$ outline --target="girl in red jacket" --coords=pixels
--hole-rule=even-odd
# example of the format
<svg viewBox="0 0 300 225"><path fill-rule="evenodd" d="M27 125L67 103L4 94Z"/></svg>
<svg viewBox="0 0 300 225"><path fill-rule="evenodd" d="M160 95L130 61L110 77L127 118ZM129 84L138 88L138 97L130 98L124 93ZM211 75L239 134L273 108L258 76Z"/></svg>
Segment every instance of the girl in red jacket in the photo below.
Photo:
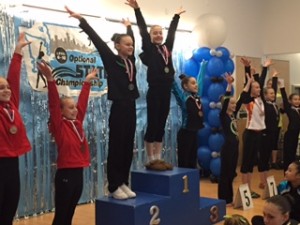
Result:
<svg viewBox="0 0 300 225"><path fill-rule="evenodd" d="M26 130L20 114L18 110L19 106L20 86L20 76L22 60L22 48L31 43L25 40L25 34L21 32L9 67L7 79L0 77L0 154L0 223L3 225L12 225L13 219L15 215L19 201L20 191L19 156L24 154L30 150L31 146L26 134Z"/></svg>
<svg viewBox="0 0 300 225"><path fill-rule="evenodd" d="M64 97L60 98L57 90L55 81L53 77L50 69L45 62L38 63L38 68L47 79L48 83L48 92L50 116L51 132L55 139L58 151L57 164L57 169L55 177L55 215L52 225L71 225L75 209L81 195L83 187L83 168L90 166L90 155L88 143L83 131L83 122L86 112L91 84L90 82L97 79L97 68L87 75L77 102L77 105L72 97Z"/></svg>

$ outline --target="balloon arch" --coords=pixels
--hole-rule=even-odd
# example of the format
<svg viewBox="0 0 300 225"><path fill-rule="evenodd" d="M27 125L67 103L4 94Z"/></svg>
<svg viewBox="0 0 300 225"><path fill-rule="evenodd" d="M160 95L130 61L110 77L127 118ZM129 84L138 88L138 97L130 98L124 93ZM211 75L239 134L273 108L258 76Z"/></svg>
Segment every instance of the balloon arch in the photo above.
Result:
<svg viewBox="0 0 300 225"><path fill-rule="evenodd" d="M199 93L201 98L204 115L205 127L198 132L198 162L202 169L210 173L217 178L220 174L220 153L222 146L224 143L224 137L221 131L221 124L219 115L222 107L220 100L220 97L225 93L227 84L223 77L224 73L232 74L235 68L230 51L226 48L221 46L225 40L227 33L224 21L218 16L210 14L206 14L198 18L194 31L198 36L198 46L205 46L194 50L192 57L185 62L184 67L184 72L186 75L195 77L199 79L200 89ZM200 71L204 71L204 76L199 77Z"/></svg>

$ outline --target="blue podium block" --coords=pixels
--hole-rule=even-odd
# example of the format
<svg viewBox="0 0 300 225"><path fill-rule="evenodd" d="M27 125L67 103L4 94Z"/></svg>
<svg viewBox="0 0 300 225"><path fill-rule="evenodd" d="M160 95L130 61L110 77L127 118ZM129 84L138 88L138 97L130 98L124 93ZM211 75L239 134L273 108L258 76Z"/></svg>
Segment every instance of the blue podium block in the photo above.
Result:
<svg viewBox="0 0 300 225"><path fill-rule="evenodd" d="M160 171L153 171L144 169L136 171L132 171L131 176L131 186L133 190L143 192L155 194L171 196L171 198L181 196L187 194L193 195L199 197L199 175L198 170L194 169L189 169L174 167L174 170Z"/></svg>
<svg viewBox="0 0 300 225"><path fill-rule="evenodd" d="M121 200L116 200L112 198L108 197L101 198L96 200L96 225L148 225L152 217L150 210L152 206L156 206L159 208L166 208L169 201L170 203L170 198L165 196L155 195L150 194L146 193L141 193L137 192L137 196L135 199Z"/></svg>
<svg viewBox="0 0 300 225"><path fill-rule="evenodd" d="M202 222L197 224L209 225L220 221L223 220L225 215L226 215L226 201L224 200L215 199L203 197L200 197L199 202L199 207L198 220Z"/></svg>
<svg viewBox="0 0 300 225"><path fill-rule="evenodd" d="M175 168L173 170L167 171L154 171L144 170L132 171L131 176L131 189L137 193L136 199L118 200L108 197L101 198L96 200L96 225L150 225L154 224L165 225L207 225L215 223L223 219L226 209L225 201L206 198L199 198L199 175L198 170L193 169Z"/></svg>

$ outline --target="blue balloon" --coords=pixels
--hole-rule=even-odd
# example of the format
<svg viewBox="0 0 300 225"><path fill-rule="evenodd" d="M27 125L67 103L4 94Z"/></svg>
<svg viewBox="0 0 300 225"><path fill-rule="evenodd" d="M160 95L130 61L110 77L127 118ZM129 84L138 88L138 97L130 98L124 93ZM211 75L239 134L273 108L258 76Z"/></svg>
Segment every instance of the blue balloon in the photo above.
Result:
<svg viewBox="0 0 300 225"><path fill-rule="evenodd" d="M211 151L218 152L220 152L223 145L225 141L224 136L222 134L218 133L214 133L210 135L208 141L208 145Z"/></svg>
<svg viewBox="0 0 300 225"><path fill-rule="evenodd" d="M211 127L206 123L204 123L204 127L198 131L198 146L206 146L208 145L208 141L209 137L210 136L212 131L211 132Z"/></svg>
<svg viewBox="0 0 300 225"><path fill-rule="evenodd" d="M222 56L220 57L223 62L226 62L230 57L230 53L228 49L224 47L219 47L215 49L217 50L215 51L219 51L222 52Z"/></svg>
<svg viewBox="0 0 300 225"><path fill-rule="evenodd" d="M209 110L210 110L209 105L209 101L207 97L202 97L201 100L202 107L204 116L204 121L207 121Z"/></svg>
<svg viewBox="0 0 300 225"><path fill-rule="evenodd" d="M209 76L219 76L224 73L225 69L224 62L219 58L215 56L213 57L208 61L207 68L207 72Z"/></svg>
<svg viewBox="0 0 300 225"><path fill-rule="evenodd" d="M184 63L184 74L189 75L187 76L192 76L196 78L197 78L199 71L200 67L200 63L197 62L192 58L188 60Z"/></svg>
<svg viewBox="0 0 300 225"><path fill-rule="evenodd" d="M221 126L220 117L220 109L216 109L218 108L214 109L211 109L208 114L208 124L212 127L219 127Z"/></svg>
<svg viewBox="0 0 300 225"><path fill-rule="evenodd" d="M216 158L215 158L210 161L210 170L213 175L217 177L221 176L220 175L221 166L221 162L220 157Z"/></svg>
<svg viewBox="0 0 300 225"><path fill-rule="evenodd" d="M209 170L210 168L211 155L211 151L205 146L201 146L203 147L199 147L198 150L197 154L198 156L198 162L201 167L206 170Z"/></svg>
<svg viewBox="0 0 300 225"><path fill-rule="evenodd" d="M203 79L202 94L202 96L207 96L208 94L208 89L211 84L212 84L211 77L210 77L206 74Z"/></svg>
<svg viewBox="0 0 300 225"><path fill-rule="evenodd" d="M208 93L207 95L209 100L215 102L219 102L222 95L223 96L225 92L225 90L222 84L220 83L214 83L210 85L208 89Z"/></svg>
<svg viewBox="0 0 300 225"><path fill-rule="evenodd" d="M195 50L194 49L193 56L194 60L198 62L202 62L204 60L208 61L212 56L210 54L210 48L206 47L202 47Z"/></svg>
<svg viewBox="0 0 300 225"><path fill-rule="evenodd" d="M225 72L232 74L235 68L235 66L233 60L229 58L225 63Z"/></svg>

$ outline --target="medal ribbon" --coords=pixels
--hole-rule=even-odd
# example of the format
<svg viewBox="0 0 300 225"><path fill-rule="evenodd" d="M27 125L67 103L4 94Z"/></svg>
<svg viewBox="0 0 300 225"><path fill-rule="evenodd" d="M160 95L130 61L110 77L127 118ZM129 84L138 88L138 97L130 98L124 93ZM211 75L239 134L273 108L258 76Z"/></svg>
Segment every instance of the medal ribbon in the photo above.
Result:
<svg viewBox="0 0 300 225"><path fill-rule="evenodd" d="M164 60L165 64L168 65L168 60L169 52L166 46L164 45L162 45L163 52L162 50L161 50L159 46L157 46L158 50L158 51L161 55Z"/></svg>
<svg viewBox="0 0 300 225"><path fill-rule="evenodd" d="M237 120L233 114L230 115L231 122L231 126L230 126L232 133L234 133L237 137L238 140L238 135L237 124Z"/></svg>
<svg viewBox="0 0 300 225"><path fill-rule="evenodd" d="M192 98L193 98L198 109L201 110L201 106L200 102L198 98L191 95L189 96Z"/></svg>
<svg viewBox="0 0 300 225"><path fill-rule="evenodd" d="M84 137L84 135L83 130L81 135L79 134L79 130L77 126L75 125L74 121L70 120L69 120L73 127L73 129L75 132L81 143L83 143Z"/></svg>
<svg viewBox="0 0 300 225"><path fill-rule="evenodd" d="M131 83L133 79L133 65L131 61L131 60L128 59L129 63L128 65L127 59L123 59L125 64L126 70L126 71L128 74L128 78Z"/></svg>
<svg viewBox="0 0 300 225"><path fill-rule="evenodd" d="M290 107L298 113L298 115L300 115L300 111L299 113L300 108L292 106Z"/></svg>
<svg viewBox="0 0 300 225"><path fill-rule="evenodd" d="M11 122L14 122L14 114L15 116L14 112L15 114L14 110L12 110L9 104L6 104L5 108L3 108L8 117Z"/></svg>

